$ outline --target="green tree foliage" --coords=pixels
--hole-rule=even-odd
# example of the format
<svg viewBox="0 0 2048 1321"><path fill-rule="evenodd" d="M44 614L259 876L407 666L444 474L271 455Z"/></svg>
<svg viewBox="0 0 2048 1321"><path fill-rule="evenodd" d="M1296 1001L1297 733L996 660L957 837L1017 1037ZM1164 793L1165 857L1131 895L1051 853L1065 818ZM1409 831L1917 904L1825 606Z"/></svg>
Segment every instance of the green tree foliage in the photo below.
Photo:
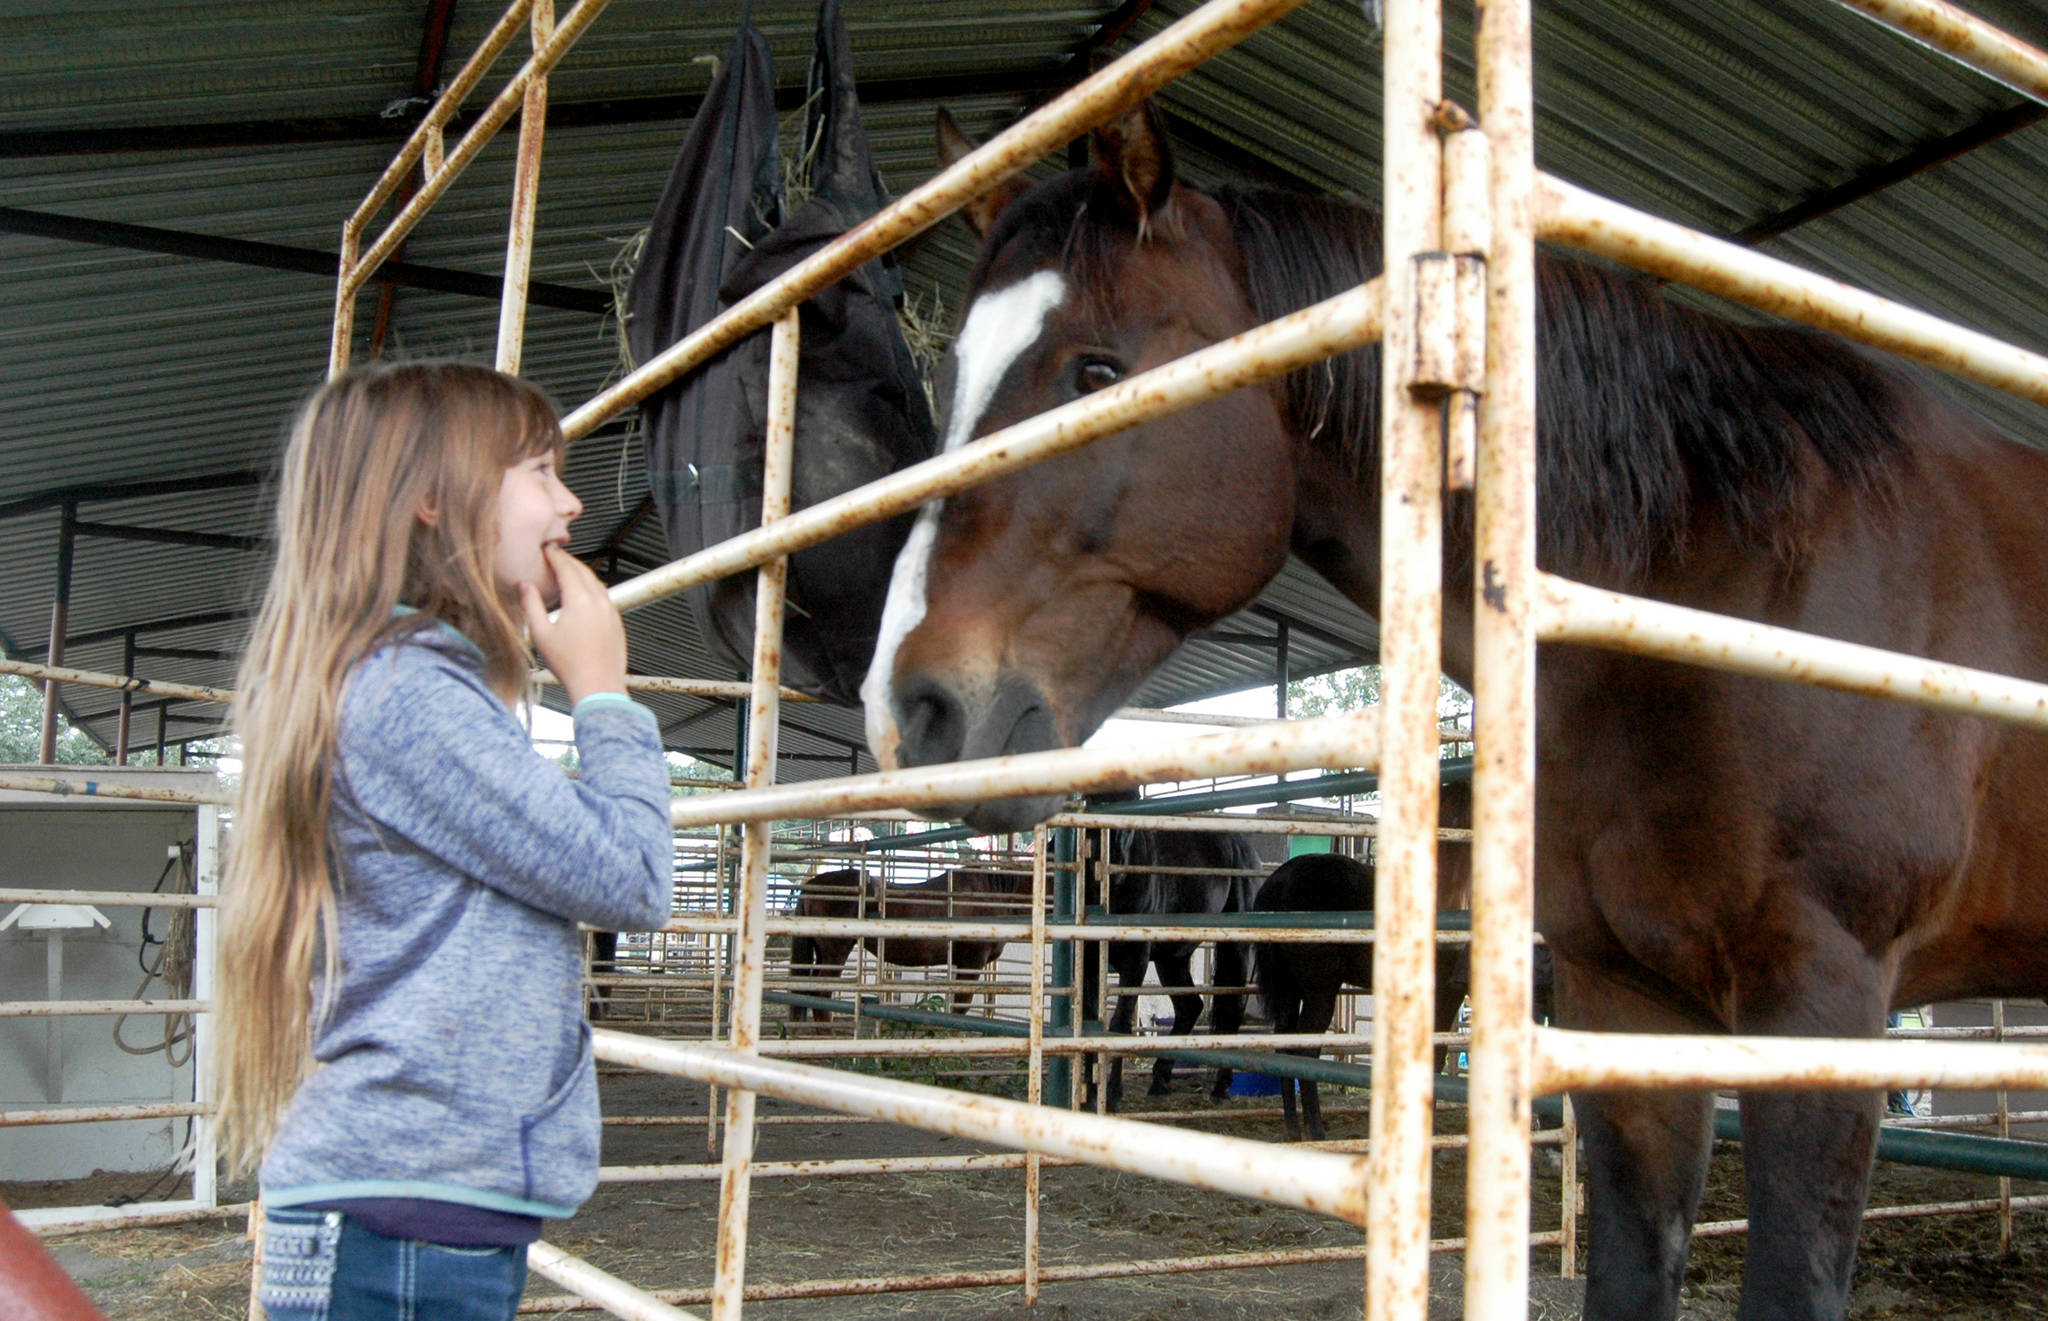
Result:
<svg viewBox="0 0 2048 1321"><path fill-rule="evenodd" d="M1377 664L1319 675L1289 683L1288 715L1296 719L1358 711L1381 700L1381 671ZM1439 720L1455 720L1469 724L1472 707L1472 696L1448 677L1440 676L1438 710ZM1447 758L1466 756L1472 752L1470 743L1446 743L1441 754Z"/></svg>
<svg viewBox="0 0 2048 1321"><path fill-rule="evenodd" d="M1380 701L1381 671L1379 666L1371 665L1352 669L1337 671L1291 682L1288 688L1288 715L1297 719L1356 711Z"/></svg>
<svg viewBox="0 0 2048 1321"><path fill-rule="evenodd" d="M39 761L43 705L42 689L30 681L14 676L0 676L0 764L31 764ZM60 715L55 759L62 764L109 764L111 757L81 731L73 727Z"/></svg>

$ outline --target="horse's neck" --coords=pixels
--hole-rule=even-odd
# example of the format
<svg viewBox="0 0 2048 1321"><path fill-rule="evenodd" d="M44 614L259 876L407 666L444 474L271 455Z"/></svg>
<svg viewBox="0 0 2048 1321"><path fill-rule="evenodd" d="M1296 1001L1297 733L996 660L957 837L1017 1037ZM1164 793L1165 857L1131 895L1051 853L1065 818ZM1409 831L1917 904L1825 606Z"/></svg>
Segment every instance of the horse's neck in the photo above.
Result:
<svg viewBox="0 0 2048 1321"><path fill-rule="evenodd" d="M1328 448L1297 439L1297 498L1291 545L1295 555L1372 618L1380 616L1380 516L1375 493ZM1473 621L1469 498L1459 497L1447 502L1444 530L1442 668L1467 689L1471 686Z"/></svg>

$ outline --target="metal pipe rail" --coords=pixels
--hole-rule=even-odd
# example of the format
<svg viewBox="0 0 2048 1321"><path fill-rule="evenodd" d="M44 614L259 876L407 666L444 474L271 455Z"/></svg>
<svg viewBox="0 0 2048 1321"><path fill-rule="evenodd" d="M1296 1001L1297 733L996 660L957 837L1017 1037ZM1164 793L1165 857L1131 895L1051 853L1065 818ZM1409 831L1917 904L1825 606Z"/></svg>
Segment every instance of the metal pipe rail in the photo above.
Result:
<svg viewBox="0 0 2048 1321"><path fill-rule="evenodd" d="M1664 1035L1583 1032L1545 1027L1535 1029L1535 1074L1538 1090L1545 1093L1621 1084L1681 1088L1877 1088L1896 1085L1933 1088L1997 1089L2011 1087L2048 1088L2048 1045L1787 1037Z"/></svg>
<svg viewBox="0 0 2048 1321"><path fill-rule="evenodd" d="M231 803L231 796L224 792L207 792L97 780L86 774L60 776L8 774L0 774L0 790L48 794L60 797L80 796L221 806ZM104 773L119 773L122 768L108 767Z"/></svg>
<svg viewBox="0 0 2048 1321"><path fill-rule="evenodd" d="M1300 1076L1344 1086L1366 1086L1360 1079L1313 1072L1295 1072L1296 1059L1312 1070L1319 1063L1309 1057L1276 1056L1190 1042L1224 1039L1161 1036L1049 1035L1044 1038L1043 1053L1048 1056L1111 1054L1158 1056L1197 1066L1227 1065L1234 1069L1280 1076ZM1034 1053L1025 1039L940 1037L864 1037L860 1038L801 1038L764 1042L760 1048L762 1055L786 1059L930 1058L1027 1058ZM1246 1034L1233 1038L1252 1047L1297 1048L1320 1047L1346 1054L1370 1054L1373 1045L1369 1035ZM1467 1038L1461 1034L1431 1034L1431 1047L1464 1047ZM851 1005L842 1005L834 1011L852 1015ZM861 1017L882 1017L864 1008ZM1338 1061L1326 1059L1319 1062L1325 1067Z"/></svg>
<svg viewBox="0 0 2048 1321"><path fill-rule="evenodd" d="M76 669L0 657L0 674L60 683L112 689L133 694L147 694L202 702L231 703L234 695L231 690L175 682Z"/></svg>
<svg viewBox="0 0 2048 1321"><path fill-rule="evenodd" d="M914 1173L981 1172L1024 1168L1033 1155L1015 1152L956 1156L815 1159L754 1163L755 1177L852 1177ZM599 1171L599 1184L709 1181L718 1177L721 1166L709 1163L604 1166ZM1358 1153L1370 1145L1355 1138L1296 1144L1302 1149ZM1282 1112L1276 1108L1268 1111L1238 1110L1209 1112L1194 1117L1238 1120L1251 1117L1278 1118ZM1463 1134L1433 1136L1431 1144L1434 1151L1462 1150L1467 1144ZM1037 1155L1042 1168L1079 1168L1086 1162ZM1554 1129L1531 1135L1536 1145L1561 1146L1563 1131ZM1365 1114L1364 1107L1343 1107L1341 1113ZM822 1117L819 1122L848 1122L845 1116ZM1147 1122L1158 1122L1161 1112L1146 1111ZM1341 1112L1338 1107L1324 1106L1325 1116Z"/></svg>
<svg viewBox="0 0 2048 1321"><path fill-rule="evenodd" d="M581 1302L594 1304L628 1321L702 1321L698 1317L677 1307L543 1241L536 1241L527 1248L528 1269L567 1290Z"/></svg>
<svg viewBox="0 0 2048 1321"><path fill-rule="evenodd" d="M743 1296L748 1303L1027 1285L1033 1277L1039 1282L1070 1282L1362 1260L1367 1252L1363 1244L1126 1261L1038 1267L1029 1275L1022 1267L956 1271L922 1275L824 1279L784 1284L748 1285ZM579 1310L586 1306L574 1298L549 1297L522 1302L518 1314L550 1314ZM657 1291L653 1297L678 1304L705 1302L710 1291L701 1287ZM1563 1231L1532 1231L1528 1236L1529 1246L1562 1246L1566 1241ZM1427 1246L1431 1254L1465 1252L1465 1238L1432 1239Z"/></svg>
<svg viewBox="0 0 2048 1321"><path fill-rule="evenodd" d="M708 800L678 799L671 806L671 821L676 827L837 815L846 811L888 806L936 807L987 799L1078 791L1112 790L1159 780L1204 776L1222 771L1265 774L1377 763L1379 723L1373 716L1342 715L1193 737L1136 750L1067 749L737 791ZM799 512L781 523L794 523L805 516Z"/></svg>
<svg viewBox="0 0 2048 1321"><path fill-rule="evenodd" d="M1919 43L1947 55L2038 102L2048 104L2048 55L1960 8L1939 0L1834 0L1838 5L1856 12Z"/></svg>
<svg viewBox="0 0 2048 1321"><path fill-rule="evenodd" d="M183 1201L162 1203L148 1210L106 1207L18 1210L15 1217L41 1238L49 1239L85 1233L189 1223L199 1220L246 1218L251 1206L248 1202L222 1204Z"/></svg>
<svg viewBox="0 0 2048 1321"><path fill-rule="evenodd" d="M1374 838L1380 833L1378 820L1292 816L1255 816L1223 815L1203 816L1066 812L1047 821L1048 826L1088 829L1150 829L1343 838ZM1473 833L1466 828L1444 827L1437 830L1437 839L1447 842L1470 842ZM1131 870L1147 870L1134 864Z"/></svg>
<svg viewBox="0 0 2048 1321"><path fill-rule="evenodd" d="M1316 914L1316 925L1266 923L1264 913L1219 915L1150 915L1142 922L1047 923L1047 937L1056 940L1112 941L1117 940L1183 940L1190 929L1230 929L1236 941L1278 943L1375 943L1377 931L1358 925L1354 913ZM1029 938L1029 924L1010 920L906 919L768 918L765 929L769 935L809 935L938 938L1013 942ZM671 922L660 930L676 934L731 935L737 928L734 918L687 918ZM1470 933L1449 927L1440 929L1442 943L1461 943ZM1183 917L1187 920L1163 921L1167 916Z"/></svg>
<svg viewBox="0 0 2048 1321"><path fill-rule="evenodd" d="M627 675L626 687L629 691L676 695L715 699L744 700L751 696L751 684L740 681L718 680L699 680L667 676ZM547 668L535 668L529 675L530 681L543 686L560 686L556 676ZM818 698L784 687L779 690L780 701L810 703L819 702Z"/></svg>
<svg viewBox="0 0 2048 1321"><path fill-rule="evenodd" d="M1148 1122L1192 1121L1199 1122L1232 1122L1254 1119L1279 1119L1283 1111L1277 1106L1219 1109L1206 1107L1198 1110L1146 1110L1145 1117ZM757 1116L757 1126L793 1126L826 1124L867 1125L889 1122L864 1116L852 1116L822 1113ZM706 1115L666 1115L604 1116L604 1125L632 1127L699 1127L711 1122ZM1362 1104L1332 1104L1323 1106L1324 1114L1364 1115L1370 1107ZM634 1071L622 1068L600 1070L601 1077L623 1075Z"/></svg>
<svg viewBox="0 0 2048 1321"><path fill-rule="evenodd" d="M185 999L156 1001L142 1000L17 1001L0 1003L0 1018L84 1016L96 1016L159 1013L176 1015L213 1012L214 1006L212 1000Z"/></svg>
<svg viewBox="0 0 2048 1321"><path fill-rule="evenodd" d="M61 904L89 904L111 907L178 908L213 908L218 906L218 896L211 894L177 893L155 893L123 891L0 888L0 903Z"/></svg>
<svg viewBox="0 0 2048 1321"><path fill-rule="evenodd" d="M855 1178L877 1174L952 1174L956 1171L986 1171L990 1169L1020 1169L1033 1158L1045 1169L1076 1169L1086 1162L1016 1151L978 1155L892 1155L888 1157L841 1157L803 1161L754 1161L754 1178ZM606 1165L597 1171L599 1184L691 1184L719 1178L719 1166L709 1162L684 1165ZM1295 1143L1302 1151L1344 1151L1356 1155L1371 1146L1361 1139L1329 1139L1315 1143ZM1189 1118L1281 1118L1279 1109L1265 1110L1187 1110ZM1461 1132L1430 1138L1431 1151L1462 1151L1467 1142ZM1562 1147L1564 1128L1548 1128L1529 1137L1539 1147ZM1323 1114L1367 1114L1367 1106L1323 1106ZM1145 1122L1157 1122L1166 1116L1158 1110L1146 1110ZM848 1116L821 1116L817 1122L848 1122Z"/></svg>
<svg viewBox="0 0 2048 1321"><path fill-rule="evenodd" d="M434 159L445 122L531 12L531 0L516 0L448 91L439 100L360 207L344 225L335 314L336 327L330 354L330 375L338 375L348 364L355 295L380 265L389 258L427 212L503 125L525 104L527 85L547 74L605 8L609 0L580 0L490 103L444 159ZM362 231L397 183L425 155L428 177L366 251L360 251Z"/></svg>
<svg viewBox="0 0 2048 1321"><path fill-rule="evenodd" d="M1286 827L1299 819L1243 816L1193 816L1188 813L1219 811L1230 807L1295 801L1303 798L1338 797L1375 791L1380 781L1376 770L1322 775L1312 779L1185 794L1173 794L1093 809L1060 812L1046 822L1047 827L1136 827L1132 818L1170 817L1171 825L1164 828L1294 834L1378 835L1378 821L1348 823L1338 818L1327 819L1330 830L1301 830ZM858 846L869 852L953 842L977 837L976 829L962 826L927 830L860 841ZM1473 763L1469 757L1441 762L1443 783L1470 779Z"/></svg>
<svg viewBox="0 0 2048 1321"><path fill-rule="evenodd" d="M997 1171L1023 1168L1032 1157L1029 1153L1006 1153L954 1156L821 1159L753 1162L753 1178L842 1177L949 1172ZM722 1165L709 1163L600 1167L598 1178L600 1184L708 1181L720 1177ZM1042 1168L1080 1166L1082 1162L1039 1155Z"/></svg>
<svg viewBox="0 0 2048 1321"><path fill-rule="evenodd" d="M1537 181L1533 202L1541 237L1617 260L1637 269L1692 286L1776 315L1827 330L2039 403L2048 404L2048 357L2009 345L1994 338L1727 241L1711 238L1544 174Z"/></svg>
<svg viewBox="0 0 2048 1321"><path fill-rule="evenodd" d="M1539 577L1536 616L1541 639L1593 645L1765 678L1776 678L2048 730L2048 685L1618 593L1544 573Z"/></svg>
<svg viewBox="0 0 2048 1321"><path fill-rule="evenodd" d="M1865 1222L2004 1211L2007 1207L2016 1212L2048 1210L2048 1196L2012 1197L2008 1203L1997 1198L1988 1198L1932 1203L1919 1203L1896 1206L1866 1207L1862 1217ZM1691 1233L1694 1238L1731 1236L1746 1233L1749 1227L1748 1218L1695 1224Z"/></svg>
<svg viewBox="0 0 2048 1321"><path fill-rule="evenodd" d="M54 1124L121 1121L135 1119L178 1118L213 1114L217 1108L211 1103L167 1102L108 1105L91 1105L66 1108L0 1111L0 1127L35 1126Z"/></svg>
<svg viewBox="0 0 2048 1321"><path fill-rule="evenodd" d="M592 1035L597 1059L854 1114L871 1115L918 1127L1041 1154L1083 1159L1092 1164L1335 1216L1355 1225L1364 1223L1363 1163L1355 1159L1272 1148L1271 1144L1181 1130L1163 1130L1135 1121L1060 1110L914 1084L765 1059L710 1045L661 1042L598 1028Z"/></svg>

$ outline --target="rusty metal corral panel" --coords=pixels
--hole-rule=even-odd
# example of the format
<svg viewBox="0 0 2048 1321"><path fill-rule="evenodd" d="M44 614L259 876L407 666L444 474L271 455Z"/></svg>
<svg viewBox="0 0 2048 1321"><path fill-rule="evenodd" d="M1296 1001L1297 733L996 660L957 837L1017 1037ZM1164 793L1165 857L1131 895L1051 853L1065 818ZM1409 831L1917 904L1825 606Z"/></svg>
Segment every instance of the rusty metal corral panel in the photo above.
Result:
<svg viewBox="0 0 2048 1321"><path fill-rule="evenodd" d="M1562 0L1537 6L1534 41L1543 169L1666 218L1732 236L1947 142L1962 153L1765 241L1762 250L2039 351L2048 348L2048 248L2037 237L2048 194L2048 133L2016 92L1825 0ZM166 10L148 5L51 6L11 19L0 89L0 207L333 252L341 219L388 160L403 128L427 7L286 0ZM285 413L319 374L332 298L330 278L18 234L0 223L0 504L82 483L156 480L262 469L277 452ZM532 279L592 293L619 245L643 224L737 4L617 0L552 77ZM1163 93L1188 177L1287 179L1378 195L1380 51L1351 2L1318 0ZM1115 4L1012 0L971 10L934 0L864 0L848 13L868 126L886 183L899 194L929 176L931 113L944 102L983 137L1066 79L1068 63ZM261 581L261 555L215 549L82 541L72 627L89 628L245 608ZM513 141L488 148L407 244L407 260L495 277L503 265ZM45 641L55 557L55 508L0 521L0 648L34 654ZM600 316L538 304L529 315L524 368L566 403L587 399L616 368L614 340ZM590 552L622 531L647 491L636 441L614 426L577 445L568 475L588 507L575 548ZM396 295L391 342L407 353L489 354L497 316L490 300L408 288ZM1270 650L1196 640L1138 699L1153 706L1271 681ZM258 490L173 493L85 515L229 535L263 530ZM649 672L714 676L683 610L659 605L632 617L635 663ZM946 221L906 253L911 288L955 313L973 242L960 221ZM1377 642L1362 616L1297 567L1268 593L1289 614L1370 650ZM786 84L801 80L815 14L811 0L757 0L754 7ZM674 745L731 746L730 711L699 701L656 699ZM2048 12L2023 0L1972 0L1969 9L2034 44L2048 44ZM1956 390L2026 440L2048 442L2043 409L1960 384ZM1473 105L1470 8L1449 7L1447 93ZM783 781L844 772L837 743L787 733ZM443 78L496 19L496 6L458 5ZM1159 0L1110 51L1122 51L1192 10L1194 0ZM1297 675L1343 662L1343 651L1295 630L1289 642ZM229 684L231 665L167 659L148 671L188 683ZM199 651L231 648L239 630L215 624L161 636L160 642ZM665 555L651 521L620 537L628 574ZM112 737L109 699L66 691L94 730ZM852 714L818 709L800 721L858 742ZM68 653L81 668L118 669L118 642ZM486 97L516 65L524 40L479 89ZM1249 616L1223 632L1273 631L1271 617Z"/></svg>

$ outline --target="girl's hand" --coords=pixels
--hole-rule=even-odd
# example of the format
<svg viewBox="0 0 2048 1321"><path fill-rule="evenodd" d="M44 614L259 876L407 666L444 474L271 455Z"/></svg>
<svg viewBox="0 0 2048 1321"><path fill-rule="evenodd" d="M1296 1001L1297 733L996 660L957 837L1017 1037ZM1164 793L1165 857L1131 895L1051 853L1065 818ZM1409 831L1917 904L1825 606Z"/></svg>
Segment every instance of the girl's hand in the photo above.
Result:
<svg viewBox="0 0 2048 1321"><path fill-rule="evenodd" d="M571 705L596 692L626 692L626 640L622 620L598 577L587 567L559 545L549 544L542 549L562 591L559 616L551 621L540 591L531 581L519 583L519 596L536 650L568 693Z"/></svg>

